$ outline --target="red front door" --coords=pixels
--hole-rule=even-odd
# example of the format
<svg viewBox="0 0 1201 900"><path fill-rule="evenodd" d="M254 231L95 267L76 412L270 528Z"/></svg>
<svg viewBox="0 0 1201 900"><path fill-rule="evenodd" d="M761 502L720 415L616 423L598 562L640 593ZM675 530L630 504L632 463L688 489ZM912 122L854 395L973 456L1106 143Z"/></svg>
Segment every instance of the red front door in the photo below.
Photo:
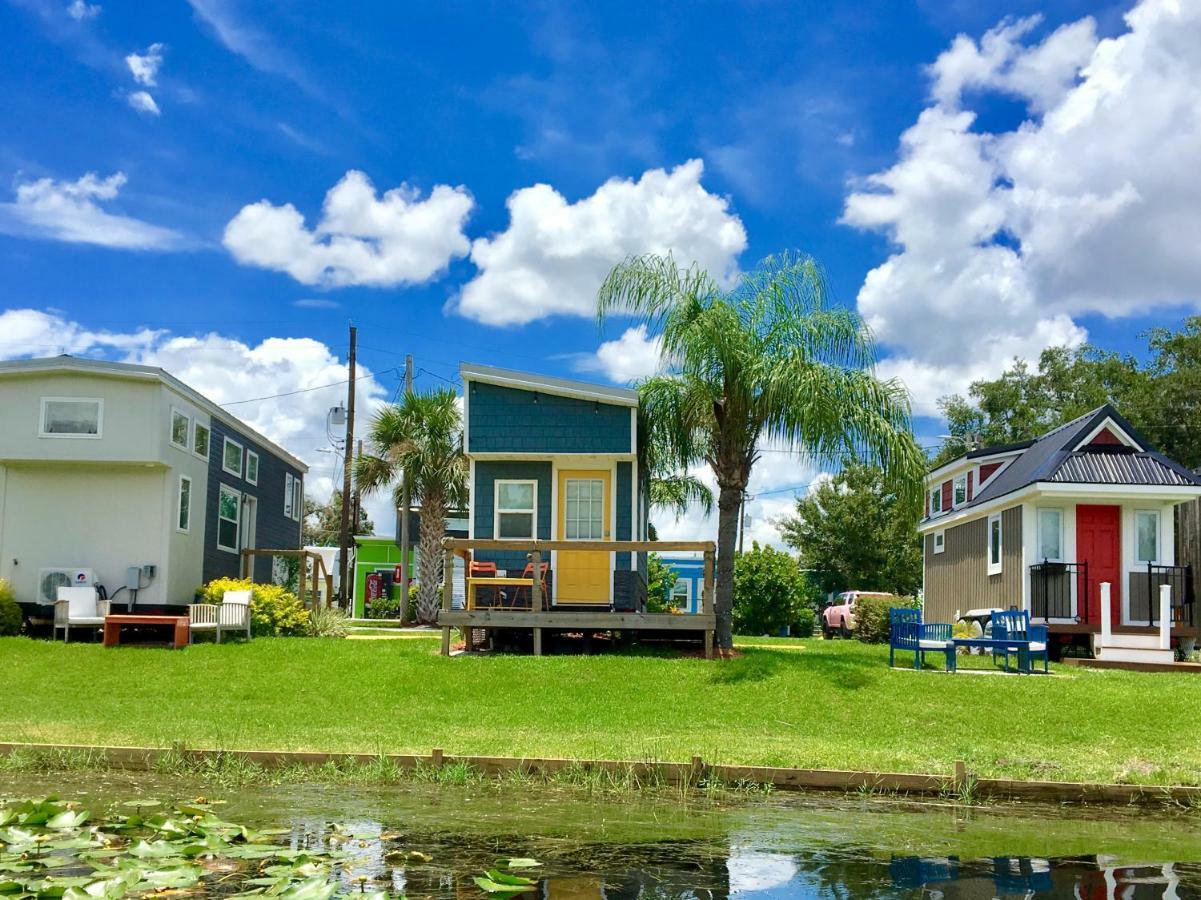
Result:
<svg viewBox="0 0 1201 900"><path fill-rule="evenodd" d="M1113 624L1121 624L1120 507L1111 505L1078 505L1076 516L1077 559L1087 564L1087 610L1083 621L1100 624L1100 585L1104 582L1111 583L1111 611ZM1085 580L1083 571L1080 580ZM1083 594L1083 584L1079 590Z"/></svg>

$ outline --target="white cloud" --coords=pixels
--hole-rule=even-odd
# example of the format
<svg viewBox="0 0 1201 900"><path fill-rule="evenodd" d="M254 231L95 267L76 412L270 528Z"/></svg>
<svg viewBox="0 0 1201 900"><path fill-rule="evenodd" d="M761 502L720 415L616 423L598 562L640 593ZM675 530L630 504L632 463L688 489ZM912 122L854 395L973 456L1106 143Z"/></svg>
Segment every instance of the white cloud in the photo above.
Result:
<svg viewBox="0 0 1201 900"><path fill-rule="evenodd" d="M76 21L79 22L94 18L101 12L101 6L97 4L90 4L82 0L73 0L67 7L67 12L70 17Z"/></svg>
<svg viewBox="0 0 1201 900"><path fill-rule="evenodd" d="M892 354L882 368L906 377L921 412L933 412L936 396L963 388L971 378L994 376L1017 355L1031 357L1050 344L1078 344L1087 336L1075 319L1090 314L1121 316L1172 305L1201 303L1201 257L1194 237L1201 232L1201 183L1194 174L1201 156L1201 118L1196 115L1196 85L1201 79L1201 5L1173 0L1145 0L1126 15L1127 32L1099 41L1091 18L1061 27L1038 43L1027 43L1036 21L1004 22L977 43L961 35L931 67L933 103L903 135L897 164L865 180L847 199L843 222L887 234L898 249L867 276L858 296L858 306ZM965 92L1000 91L1025 100L1029 119L1008 133L980 131Z"/></svg>
<svg viewBox="0 0 1201 900"><path fill-rule="evenodd" d="M572 204L550 185L540 184L516 191L508 198L509 228L493 237L474 240L470 257L481 272L462 290L456 309L465 316L492 325L521 324L555 314L586 316L594 314L596 292L610 268L631 254L671 252L682 265L697 262L725 284L737 276L737 257L748 244L742 220L730 211L728 201L705 190L700 184L704 163L695 159L670 170L650 169L637 180L613 178L591 195Z"/></svg>
<svg viewBox="0 0 1201 900"><path fill-rule="evenodd" d="M139 112L155 116L159 116L161 111L153 97L145 91L130 92L127 96L127 101L131 107Z"/></svg>
<svg viewBox="0 0 1201 900"><path fill-rule="evenodd" d="M293 301L293 306L305 309L337 309L341 307L340 303L334 300L323 298L302 298L297 300Z"/></svg>
<svg viewBox="0 0 1201 900"><path fill-rule="evenodd" d="M164 333L150 328L127 333L88 330L54 312L23 308L0 311L0 359L49 356L64 354L81 355L107 350L133 351L150 345Z"/></svg>
<svg viewBox="0 0 1201 900"><path fill-rule="evenodd" d="M658 372L661 367L661 337L648 335L646 326L641 324L627 329L620 338L602 343L594 355L587 355L576 361L576 370L584 372L599 372L615 383L627 383L640 380Z"/></svg>
<svg viewBox="0 0 1201 900"><path fill-rule="evenodd" d="M179 232L130 217L108 212L101 208L101 202L115 200L126 181L124 173L118 172L104 179L91 172L72 182L44 178L17 185L15 202L0 203L0 232L24 236L95 245L118 249L159 250L171 249L183 243Z"/></svg>
<svg viewBox="0 0 1201 900"><path fill-rule="evenodd" d="M156 78L163 61L164 44L157 42L152 44L142 53L133 52L125 57L125 61L135 81L140 84L152 87L156 85Z"/></svg>
<svg viewBox="0 0 1201 900"><path fill-rule="evenodd" d="M437 185L423 201L416 189L403 184L378 196L366 174L351 169L326 195L320 220L313 229L307 228L304 217L291 203L278 207L265 200L243 207L225 228L224 245L240 263L285 272L302 284L335 287L358 285L384 287L425 282L444 270L452 260L466 255L471 245L462 230L474 204L466 188Z"/></svg>

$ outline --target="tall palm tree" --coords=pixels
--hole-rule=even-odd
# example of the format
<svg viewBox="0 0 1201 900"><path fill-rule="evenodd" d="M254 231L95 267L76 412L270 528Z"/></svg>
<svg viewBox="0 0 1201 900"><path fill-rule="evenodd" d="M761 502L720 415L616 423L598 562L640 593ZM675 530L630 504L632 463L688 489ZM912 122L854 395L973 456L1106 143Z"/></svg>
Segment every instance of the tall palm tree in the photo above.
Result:
<svg viewBox="0 0 1201 900"><path fill-rule="evenodd" d="M448 509L463 507L467 501L467 461L464 453L461 415L454 390L447 388L426 393L406 392L400 403L387 405L374 416L368 430L367 453L358 459L355 466L357 484L364 493L373 493L393 485L397 508L401 505L402 483L408 484L412 501L420 505L418 546L419 556L417 618L420 623L433 624L437 620L443 559L441 544Z"/></svg>
<svg viewBox="0 0 1201 900"><path fill-rule="evenodd" d="M911 435L909 395L898 380L880 380L874 372L875 346L868 327L854 311L828 304L824 279L814 259L790 254L766 259L728 292L700 267L682 268L669 256L649 255L628 259L611 270L598 294L597 309L600 322L610 315L633 315L661 334L665 371L639 384L640 404L671 467L679 470L703 460L711 466L718 484L718 543L715 640L719 648L731 649L734 560L739 505L765 438L791 446L819 465L836 466L849 457L878 464L897 493L916 508L924 469L924 456Z"/></svg>

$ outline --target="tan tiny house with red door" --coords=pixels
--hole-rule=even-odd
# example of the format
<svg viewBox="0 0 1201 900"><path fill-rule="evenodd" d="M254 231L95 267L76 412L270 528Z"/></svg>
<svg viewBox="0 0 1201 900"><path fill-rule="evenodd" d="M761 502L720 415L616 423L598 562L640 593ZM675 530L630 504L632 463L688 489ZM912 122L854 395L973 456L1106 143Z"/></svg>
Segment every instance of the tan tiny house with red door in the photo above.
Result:
<svg viewBox="0 0 1201 900"><path fill-rule="evenodd" d="M1102 585L1108 585L1112 632L1133 635L1159 633L1161 586L1169 585L1172 643L1187 649L1194 647L1199 625L1191 571L1174 559L1176 505L1201 497L1201 478L1158 452L1112 407L1107 404L1028 442L974 450L928 473L924 516L919 527L923 542L925 617L930 622L949 622L971 609L1025 609L1036 623L1047 623L1056 647L1074 643L1093 650L1102 625Z"/></svg>

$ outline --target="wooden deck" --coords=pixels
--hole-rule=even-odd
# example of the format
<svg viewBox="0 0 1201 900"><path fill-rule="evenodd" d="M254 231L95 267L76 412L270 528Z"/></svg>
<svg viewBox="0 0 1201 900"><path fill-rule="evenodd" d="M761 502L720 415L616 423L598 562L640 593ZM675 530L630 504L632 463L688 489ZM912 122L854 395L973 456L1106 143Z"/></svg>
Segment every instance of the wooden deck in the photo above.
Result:
<svg viewBox="0 0 1201 900"><path fill-rule="evenodd" d="M702 635L707 659L712 657L715 616L710 613L680 615L667 613L647 613L604 611L530 611L477 609L441 611L438 622L439 626L456 628L521 629L533 631L534 655L541 655L542 634L545 629L569 632L582 631L603 631L668 632L679 634L693 633Z"/></svg>

